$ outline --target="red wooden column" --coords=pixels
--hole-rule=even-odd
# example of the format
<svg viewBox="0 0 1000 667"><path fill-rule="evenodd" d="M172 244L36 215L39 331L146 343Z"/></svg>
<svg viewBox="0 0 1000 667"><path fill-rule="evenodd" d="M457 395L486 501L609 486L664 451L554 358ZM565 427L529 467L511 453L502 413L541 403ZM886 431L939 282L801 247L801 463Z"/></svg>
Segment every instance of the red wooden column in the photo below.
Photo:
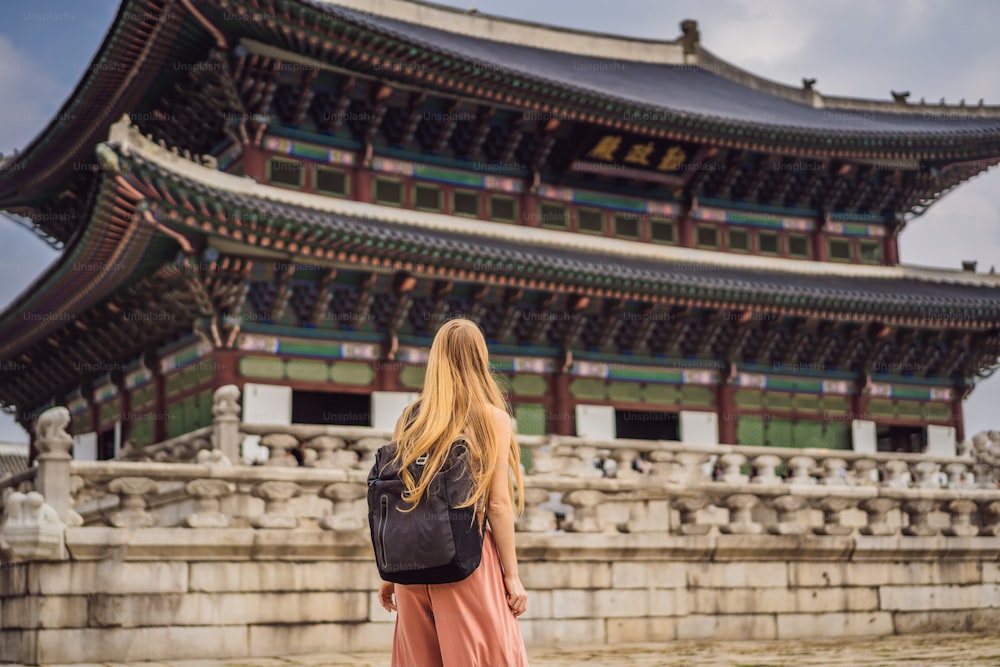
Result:
<svg viewBox="0 0 1000 667"><path fill-rule="evenodd" d="M156 354L152 368L155 391L155 402L154 409L156 414L165 418L159 418L154 421L154 443L161 442L166 439L166 413L165 378L163 377L159 356Z"/></svg>
<svg viewBox="0 0 1000 667"><path fill-rule="evenodd" d="M213 380L213 390L229 384L240 386L238 368L240 353L238 350L225 349L216 349L213 353L213 358L215 362L215 370Z"/></svg>
<svg viewBox="0 0 1000 667"><path fill-rule="evenodd" d="M716 387L716 406L718 411L719 429L719 444L738 444L737 429L737 422L735 412L734 395L736 388L731 382L730 373L726 368L720 371L719 383Z"/></svg>
<svg viewBox="0 0 1000 667"><path fill-rule="evenodd" d="M964 421L962 407L963 402L962 395L963 392L956 391L957 396L951 401L951 406L950 410L951 414L950 424L955 428L956 434L956 443L961 442L965 439L964 426Z"/></svg>
<svg viewBox="0 0 1000 667"><path fill-rule="evenodd" d="M824 261L828 260L826 248L826 235L824 231L826 220L826 213L816 217L814 231L810 234L811 250L812 258L818 261Z"/></svg>
<svg viewBox="0 0 1000 667"><path fill-rule="evenodd" d="M900 229L899 223L894 221L886 224L887 233L883 240L883 264L890 266L894 266L899 264L898 247L898 233Z"/></svg>
<svg viewBox="0 0 1000 667"><path fill-rule="evenodd" d="M569 436L574 435L573 405L570 390L571 375L566 371L558 369L552 375L551 384L552 390L551 411L547 414L546 425L546 432L550 434Z"/></svg>
<svg viewBox="0 0 1000 667"><path fill-rule="evenodd" d="M266 168L266 156L262 151L247 144L244 148L243 163L244 175L252 178L259 183L266 183L267 179Z"/></svg>
<svg viewBox="0 0 1000 667"><path fill-rule="evenodd" d="M697 200L693 199L691 203L684 206L682 212L677 221L678 229L678 244L682 247L694 247L694 226L691 215L692 210L697 207Z"/></svg>

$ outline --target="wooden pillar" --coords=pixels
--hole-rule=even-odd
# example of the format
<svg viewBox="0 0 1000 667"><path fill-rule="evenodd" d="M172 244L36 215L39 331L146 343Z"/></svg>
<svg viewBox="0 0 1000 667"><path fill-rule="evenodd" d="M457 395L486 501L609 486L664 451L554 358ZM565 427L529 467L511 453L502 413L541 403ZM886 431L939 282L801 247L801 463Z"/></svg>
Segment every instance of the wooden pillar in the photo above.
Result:
<svg viewBox="0 0 1000 667"><path fill-rule="evenodd" d="M883 240L883 264L890 266L894 266L899 264L898 247L898 242L899 222L893 221L886 224L887 233Z"/></svg>
<svg viewBox="0 0 1000 667"><path fill-rule="evenodd" d="M552 376L551 382L552 392L551 409L547 415L546 432L550 434L569 436L574 435L574 425L573 404L570 389L571 375L567 372L556 370Z"/></svg>
<svg viewBox="0 0 1000 667"><path fill-rule="evenodd" d="M539 218L540 212L538 205L539 198L532 190L530 179L525 182L525 187L519 198L521 224L530 227L540 227L541 223Z"/></svg>
<svg viewBox="0 0 1000 667"><path fill-rule="evenodd" d="M131 434L131 414L132 410L131 403L131 395L127 387L125 375L123 372L121 379L117 384L120 400L120 411L119 420L121 423L121 440L120 447L124 448L125 443ZM156 421L160 421L158 414ZM124 417L129 417L128 421Z"/></svg>
<svg viewBox="0 0 1000 667"><path fill-rule="evenodd" d="M254 147L247 145L244 149L243 161L244 175L252 178L259 183L267 183L266 163L267 162L265 154L260 150Z"/></svg>
<svg viewBox="0 0 1000 667"><path fill-rule="evenodd" d="M814 231L810 234L811 250L812 259L819 261L827 261L826 236L824 229L826 221L826 213L816 217Z"/></svg>
<svg viewBox="0 0 1000 667"><path fill-rule="evenodd" d="M215 362L213 380L213 390L229 384L233 384L240 387L238 368L240 352L236 350L224 349L218 349L213 351L213 359Z"/></svg>
<svg viewBox="0 0 1000 667"><path fill-rule="evenodd" d="M964 427L964 420L962 407L963 403L962 395L963 391L956 391L956 397L951 402L950 413L950 425L955 428L956 443L962 442L965 438Z"/></svg>
<svg viewBox="0 0 1000 667"><path fill-rule="evenodd" d="M694 247L694 223L692 219L691 212L698 205L695 199L691 204L685 206L678 220L678 235L677 239L678 243L681 247Z"/></svg>
<svg viewBox="0 0 1000 667"><path fill-rule="evenodd" d="M162 417L154 420L154 444L166 440L166 425L167 421L166 406L165 379L163 375L159 356L156 354L153 369L153 379L155 390L155 400L154 409L156 414Z"/></svg>
<svg viewBox="0 0 1000 667"><path fill-rule="evenodd" d="M718 411L719 429L719 444L738 444L737 423L734 400L735 386L728 382L728 377L722 377L716 388L716 406Z"/></svg>

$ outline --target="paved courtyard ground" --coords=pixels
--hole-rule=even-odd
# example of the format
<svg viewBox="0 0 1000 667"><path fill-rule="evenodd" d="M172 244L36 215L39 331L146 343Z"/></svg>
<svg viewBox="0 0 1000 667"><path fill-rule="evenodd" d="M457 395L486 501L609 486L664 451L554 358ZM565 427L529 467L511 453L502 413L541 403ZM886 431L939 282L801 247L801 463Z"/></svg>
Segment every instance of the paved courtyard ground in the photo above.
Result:
<svg viewBox="0 0 1000 667"><path fill-rule="evenodd" d="M856 640L793 640L766 642L681 641L664 644L627 644L611 646L554 649L536 648L529 650L531 667L864 667L987 667L1000 666L1000 628L997 633L991 636L961 634L904 636ZM109 667L386 667L390 662L386 653L357 653L351 654L300 655L277 659L242 659L227 661L187 661L131 663L127 666L117 663L104 663Z"/></svg>

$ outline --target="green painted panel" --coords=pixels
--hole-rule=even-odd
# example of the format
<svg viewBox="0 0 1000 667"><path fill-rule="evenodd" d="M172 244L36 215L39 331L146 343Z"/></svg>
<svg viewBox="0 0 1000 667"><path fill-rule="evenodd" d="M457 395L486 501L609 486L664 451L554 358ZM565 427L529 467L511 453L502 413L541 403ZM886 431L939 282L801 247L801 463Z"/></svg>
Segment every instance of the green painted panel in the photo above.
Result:
<svg viewBox="0 0 1000 667"><path fill-rule="evenodd" d="M143 420L130 423L130 432L127 438L133 442L136 446L141 447L152 443L155 436L155 423L151 420Z"/></svg>
<svg viewBox="0 0 1000 667"><path fill-rule="evenodd" d="M767 446L784 447L789 447L793 446L794 439L792 426L792 422L788 420L778 419L769 419L765 425L765 443Z"/></svg>
<svg viewBox="0 0 1000 667"><path fill-rule="evenodd" d="M284 363L280 358L270 357L245 356L240 358L239 365L239 373L245 377L254 378L277 379L284 379Z"/></svg>
<svg viewBox="0 0 1000 667"><path fill-rule="evenodd" d="M759 408L763 407L763 392L752 390L736 390L733 395L734 405L741 408Z"/></svg>
<svg viewBox="0 0 1000 667"><path fill-rule="evenodd" d="M513 376L511 383L511 392L518 395L543 396L548 393L548 383L545 376L524 374L518 374Z"/></svg>
<svg viewBox="0 0 1000 667"><path fill-rule="evenodd" d="M681 388L681 403L692 405L709 406L714 405L715 399L715 394L713 389L708 387L687 385Z"/></svg>
<svg viewBox="0 0 1000 667"><path fill-rule="evenodd" d="M664 404L672 404L677 403L680 395L680 388L672 385L658 384L646 384L642 390L642 400L647 403Z"/></svg>
<svg viewBox="0 0 1000 667"><path fill-rule="evenodd" d="M815 394L797 394L792 397L792 406L794 410L805 412L818 412L820 408L820 396Z"/></svg>
<svg viewBox="0 0 1000 667"><path fill-rule="evenodd" d="M790 410L792 407L792 395L785 393L775 393L770 391L765 393L765 403L768 408L782 410Z"/></svg>
<svg viewBox="0 0 1000 667"><path fill-rule="evenodd" d="M805 420L801 420L793 424L792 431L792 446L804 448L821 448L825 446L824 441L824 424L821 422L816 422Z"/></svg>
<svg viewBox="0 0 1000 667"><path fill-rule="evenodd" d="M342 343L319 340L300 340L280 339L278 350L283 354L307 356L335 359L341 358L343 355Z"/></svg>
<svg viewBox="0 0 1000 667"><path fill-rule="evenodd" d="M642 399L641 385L637 383L617 382L610 382L608 389L609 397L614 400L623 401L638 402Z"/></svg>
<svg viewBox="0 0 1000 667"><path fill-rule="evenodd" d="M645 201L628 199L601 193L584 191L574 192L574 202L581 204L592 204L607 207L639 212L646 212L647 205Z"/></svg>
<svg viewBox="0 0 1000 667"><path fill-rule="evenodd" d="M897 416L906 418L919 419L923 417L922 403L914 401L899 401L897 404Z"/></svg>
<svg viewBox="0 0 1000 667"><path fill-rule="evenodd" d="M605 384L604 380L598 380L582 378L576 378L570 384L569 390L571 395L576 398L593 399L605 399L607 396Z"/></svg>
<svg viewBox="0 0 1000 667"><path fill-rule="evenodd" d="M121 400L119 396L115 398L99 407L99 420L101 424L105 424L109 422L116 421L121 418Z"/></svg>
<svg viewBox="0 0 1000 667"><path fill-rule="evenodd" d="M213 404L213 390L207 390L198 394L199 408L199 419L198 428L211 425L213 418L212 410Z"/></svg>
<svg viewBox="0 0 1000 667"><path fill-rule="evenodd" d="M347 384L366 385L371 384L374 378L374 372L370 365L361 363L351 362L337 362L331 365L330 374L330 379L334 382Z"/></svg>
<svg viewBox="0 0 1000 667"><path fill-rule="evenodd" d="M868 412L873 415L886 416L894 416L895 412L894 406L892 400L880 399L871 399L868 404Z"/></svg>
<svg viewBox="0 0 1000 667"><path fill-rule="evenodd" d="M546 411L544 405L538 404L522 404L514 405L514 414L517 424L517 432L521 435L544 435L546 431Z"/></svg>
<svg viewBox="0 0 1000 667"><path fill-rule="evenodd" d="M822 397L821 405L823 410L827 412L831 412L840 414L849 412L850 408L850 401L848 397L830 395L826 395Z"/></svg>
<svg viewBox="0 0 1000 667"><path fill-rule="evenodd" d="M923 404L923 418L928 421L943 422L951 420L951 406L946 403L934 403L928 402Z"/></svg>
<svg viewBox="0 0 1000 667"><path fill-rule="evenodd" d="M190 432L199 427L200 415L197 396L191 396L183 401L184 423L184 433Z"/></svg>
<svg viewBox="0 0 1000 667"><path fill-rule="evenodd" d="M608 374L608 379L630 380L634 380L656 382L679 383L683 382L683 371L671 369L647 368L610 368Z"/></svg>
<svg viewBox="0 0 1000 667"><path fill-rule="evenodd" d="M851 449L851 439L850 424L846 422L825 422L824 434L825 447L829 449L835 449L844 450Z"/></svg>
<svg viewBox="0 0 1000 667"><path fill-rule="evenodd" d="M296 359L286 361L285 367L285 371L288 378L294 380L317 382L326 382L329 376L329 370L326 362L316 360Z"/></svg>
<svg viewBox="0 0 1000 667"><path fill-rule="evenodd" d="M399 381L404 387L414 389L419 389L423 387L426 371L426 367L422 366L407 366L400 371L399 376Z"/></svg>
<svg viewBox="0 0 1000 667"><path fill-rule="evenodd" d="M737 425L737 440L740 445L761 446L765 445L764 438L764 423L762 419L758 417L746 416L740 416Z"/></svg>
<svg viewBox="0 0 1000 667"><path fill-rule="evenodd" d="M70 432L74 435L94 431L90 410L72 417L72 423Z"/></svg>
<svg viewBox="0 0 1000 667"><path fill-rule="evenodd" d="M465 172L421 164L416 164L414 167L414 175L419 178L466 185L478 187L483 187L483 176L479 174L472 174Z"/></svg>
<svg viewBox="0 0 1000 667"><path fill-rule="evenodd" d="M930 396L930 390L926 387L916 387L901 385L892 385L892 394L893 398L925 400Z"/></svg>
<svg viewBox="0 0 1000 667"><path fill-rule="evenodd" d="M178 403L168 405L166 412L166 437L169 439L183 434L187 431L184 429L183 416L183 407Z"/></svg>

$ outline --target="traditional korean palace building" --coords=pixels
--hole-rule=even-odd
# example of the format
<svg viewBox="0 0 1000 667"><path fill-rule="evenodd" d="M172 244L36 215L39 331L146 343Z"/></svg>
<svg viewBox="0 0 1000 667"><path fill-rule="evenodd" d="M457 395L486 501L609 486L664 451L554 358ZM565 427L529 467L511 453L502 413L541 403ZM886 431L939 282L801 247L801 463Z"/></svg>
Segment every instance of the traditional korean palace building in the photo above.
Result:
<svg viewBox="0 0 1000 667"><path fill-rule="evenodd" d="M459 314L478 320L485 332L522 433L951 453L963 434L962 403L977 379L994 370L1000 353L1000 278L975 271L916 268L899 263L898 238L902 229L948 191L1000 161L1000 106L916 103L901 92L884 101L825 96L808 79L800 89L767 81L720 60L701 46L696 23L686 20L676 41L640 40L554 28L403 0L125 0L93 62L61 111L27 149L0 164L0 209L31 218L38 234L62 253L0 316L0 399L25 427L49 405L68 405L81 456L110 457L128 442L140 447L210 424L212 389L231 383L243 388L245 421L391 426L404 402L421 387L428 346L439 324Z"/></svg>

